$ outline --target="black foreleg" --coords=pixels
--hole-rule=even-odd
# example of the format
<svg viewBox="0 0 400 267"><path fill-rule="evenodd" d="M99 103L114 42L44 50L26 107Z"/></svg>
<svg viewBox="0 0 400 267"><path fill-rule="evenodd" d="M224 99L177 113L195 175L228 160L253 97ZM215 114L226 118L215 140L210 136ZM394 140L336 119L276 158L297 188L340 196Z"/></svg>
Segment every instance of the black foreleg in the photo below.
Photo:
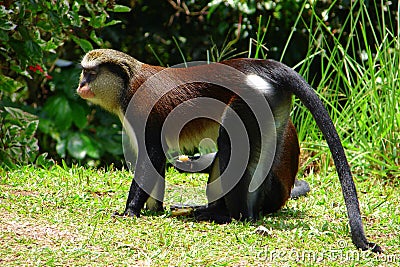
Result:
<svg viewBox="0 0 400 267"><path fill-rule="evenodd" d="M138 217L146 202L150 205L148 209L154 210L158 210L162 209L162 204L164 193L164 186L165 168L166 158L160 146L148 148L144 153L140 154L144 151L139 150L139 155L129 193L124 214L128 216L136 216Z"/></svg>

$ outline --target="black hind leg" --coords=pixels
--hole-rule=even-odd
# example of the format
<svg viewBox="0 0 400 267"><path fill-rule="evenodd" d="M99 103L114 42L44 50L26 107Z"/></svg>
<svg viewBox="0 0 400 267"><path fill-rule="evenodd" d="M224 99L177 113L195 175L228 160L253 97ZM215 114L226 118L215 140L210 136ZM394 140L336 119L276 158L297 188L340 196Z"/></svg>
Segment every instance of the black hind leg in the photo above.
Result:
<svg viewBox="0 0 400 267"><path fill-rule="evenodd" d="M232 221L223 199L221 199L207 205L199 207L194 210L194 216L196 221L207 221L214 222L220 224L228 223Z"/></svg>
<svg viewBox="0 0 400 267"><path fill-rule="evenodd" d="M226 207L222 192L221 185L219 180L220 172L218 153L216 154L218 155L212 154L212 157L216 156L215 157L212 164L208 169L209 173L209 178L207 184L206 192L208 201L208 205L179 205L179 204L171 206L172 214L175 216L194 216L196 221L209 221L221 224L230 222L231 220L229 213Z"/></svg>
<svg viewBox="0 0 400 267"><path fill-rule="evenodd" d="M231 222L231 218L223 200L223 199L212 202L207 205L181 205L179 204L171 205L171 210L172 216L176 217L181 216L193 216L196 221L205 221L214 222L220 224L228 223Z"/></svg>
<svg viewBox="0 0 400 267"><path fill-rule="evenodd" d="M207 205L195 208L194 213L195 219L198 221L211 221L217 223L229 223L231 220L227 207L226 207L224 198L220 179L219 152L218 152L214 159L213 163L209 171L209 177L206 192L209 204Z"/></svg>

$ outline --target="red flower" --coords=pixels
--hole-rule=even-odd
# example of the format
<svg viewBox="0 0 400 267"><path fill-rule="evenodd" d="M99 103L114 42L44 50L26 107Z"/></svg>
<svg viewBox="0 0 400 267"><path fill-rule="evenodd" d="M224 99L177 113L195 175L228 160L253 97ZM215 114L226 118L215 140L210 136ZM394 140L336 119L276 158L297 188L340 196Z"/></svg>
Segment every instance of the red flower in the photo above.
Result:
<svg viewBox="0 0 400 267"><path fill-rule="evenodd" d="M44 72L44 71L42 67L38 64L35 66L29 66L28 69L34 72L40 71L38 72L42 73Z"/></svg>
<svg viewBox="0 0 400 267"><path fill-rule="evenodd" d="M43 71L42 67L38 64L36 66L36 70L37 70L42 73L43 73Z"/></svg>

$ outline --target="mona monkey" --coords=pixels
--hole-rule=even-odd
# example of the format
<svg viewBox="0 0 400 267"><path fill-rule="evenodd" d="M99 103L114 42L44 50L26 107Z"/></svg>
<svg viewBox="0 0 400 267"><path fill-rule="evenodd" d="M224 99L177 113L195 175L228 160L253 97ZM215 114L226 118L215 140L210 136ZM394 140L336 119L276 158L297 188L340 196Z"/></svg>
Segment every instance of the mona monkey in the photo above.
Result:
<svg viewBox="0 0 400 267"><path fill-rule="evenodd" d="M216 141L218 151L210 167L207 191L208 205L195 208L194 212L196 220L207 220L223 223L233 220L256 220L262 215L274 212L281 208L289 198L294 184L299 162L299 145L296 130L290 119L290 113L293 94L300 99L312 114L324 136L332 154L341 185L347 211L353 244L360 249L381 252L381 247L368 241L364 232L356 189L348 163L340 140L329 114L313 89L299 74L284 64L272 60L236 59L186 68L165 68L144 64L124 53L109 49L97 49L87 53L81 62L82 72L77 92L83 98L119 116L122 122L128 117L132 117L134 132L139 131L135 123L145 121L145 133L133 142L132 148L137 157L134 175L123 215L139 217L141 210L146 206L151 210L163 210L162 199L153 197L153 190L164 191L164 186L153 179L153 175L165 176L166 155L162 146L173 138L178 138L180 147L188 151L206 136ZM196 98L214 99L225 105L218 115L219 119L198 118L186 123L177 136L169 136L169 131L163 132L163 124L171 113L183 103L191 102L190 108L194 111L200 109L210 109L212 106L202 107L196 104ZM232 139L228 128L236 116L243 122L249 149L247 157L232 164L244 164L245 168L242 173L231 172L220 181L223 191L231 179L235 181L228 191L218 198L211 197L219 191L210 185L229 169L230 160L234 159L235 145L241 145L241 140ZM250 101L266 100L273 115L275 135L263 134L262 129L250 104L244 100L240 93L254 94L261 97L255 97ZM223 80L231 80L232 87L238 85L239 89L231 90L219 84L217 80L213 82L203 82L205 76ZM216 66L222 65L242 73L241 79L221 73ZM268 172L260 175L257 168L269 160L271 164ZM254 177L260 181L258 187L250 189ZM165 91L161 97L156 96L172 83L175 88ZM130 103L139 94L139 100L130 108ZM153 78L168 69L158 80ZM275 154L267 154L273 146ZM145 113L150 104L150 111Z"/></svg>

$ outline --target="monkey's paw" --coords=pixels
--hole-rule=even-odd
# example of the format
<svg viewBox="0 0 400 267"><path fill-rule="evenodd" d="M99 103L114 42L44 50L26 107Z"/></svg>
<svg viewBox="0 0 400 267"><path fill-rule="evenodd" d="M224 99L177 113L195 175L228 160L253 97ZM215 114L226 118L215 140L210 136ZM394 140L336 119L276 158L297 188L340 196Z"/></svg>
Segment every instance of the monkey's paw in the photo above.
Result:
<svg viewBox="0 0 400 267"><path fill-rule="evenodd" d="M140 217L140 211L135 211L131 209L127 209L122 213L116 212L111 216L114 217L129 217L136 218Z"/></svg>

